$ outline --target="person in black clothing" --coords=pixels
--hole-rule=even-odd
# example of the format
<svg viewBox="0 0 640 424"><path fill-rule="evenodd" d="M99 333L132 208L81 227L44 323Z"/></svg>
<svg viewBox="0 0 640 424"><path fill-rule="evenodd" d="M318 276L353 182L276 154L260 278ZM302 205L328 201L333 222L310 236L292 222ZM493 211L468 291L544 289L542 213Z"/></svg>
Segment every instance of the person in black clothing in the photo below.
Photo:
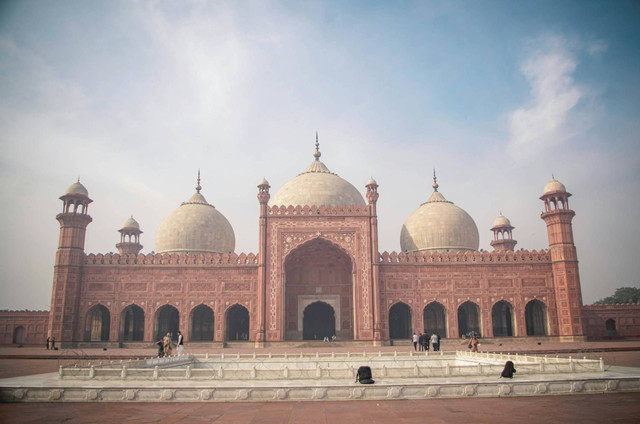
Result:
<svg viewBox="0 0 640 424"><path fill-rule="evenodd" d="M50 348L50 337L47 337L46 342L46 349L49 350Z"/></svg>

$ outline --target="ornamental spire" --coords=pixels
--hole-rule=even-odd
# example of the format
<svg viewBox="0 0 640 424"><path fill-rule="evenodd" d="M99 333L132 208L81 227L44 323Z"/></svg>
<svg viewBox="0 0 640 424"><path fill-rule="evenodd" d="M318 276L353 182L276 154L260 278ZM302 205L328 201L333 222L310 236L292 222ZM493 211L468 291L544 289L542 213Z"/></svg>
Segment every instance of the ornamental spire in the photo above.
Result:
<svg viewBox="0 0 640 424"><path fill-rule="evenodd" d="M316 161L319 161L319 159L321 156L319 149L318 132L316 131L315 152L313 153L313 157L314 155Z"/></svg>
<svg viewBox="0 0 640 424"><path fill-rule="evenodd" d="M201 179L200 176L200 169L198 169L197 184L195 187L195 188L198 194L199 193L202 188L200 184Z"/></svg>
<svg viewBox="0 0 640 424"><path fill-rule="evenodd" d="M437 180L435 168L433 170L433 180L434 182L432 186L434 190L434 192L437 192L438 190L439 185L437 184Z"/></svg>

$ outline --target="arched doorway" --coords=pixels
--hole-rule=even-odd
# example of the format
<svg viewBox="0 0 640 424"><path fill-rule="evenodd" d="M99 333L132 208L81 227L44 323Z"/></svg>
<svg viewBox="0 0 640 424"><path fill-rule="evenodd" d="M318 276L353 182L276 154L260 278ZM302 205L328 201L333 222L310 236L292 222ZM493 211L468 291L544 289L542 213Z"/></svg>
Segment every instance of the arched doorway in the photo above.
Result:
<svg viewBox="0 0 640 424"><path fill-rule="evenodd" d="M206 305L202 304L192 309L190 339L192 341L212 341L214 338L214 317L213 310Z"/></svg>
<svg viewBox="0 0 640 424"><path fill-rule="evenodd" d="M120 332L120 337L121 341L143 341L144 337L144 320L145 322L144 312L142 308L134 304L127 307L122 311L120 321L121 325Z"/></svg>
<svg viewBox="0 0 640 424"><path fill-rule="evenodd" d="M226 341L245 341L249 340L249 314L247 309L243 305L236 304L229 308L226 314Z"/></svg>
<svg viewBox="0 0 640 424"><path fill-rule="evenodd" d="M547 313L545 304L537 299L534 299L527 303L525 310L525 319L527 335L530 336L542 336L547 335Z"/></svg>
<svg viewBox="0 0 640 424"><path fill-rule="evenodd" d="M513 322L513 307L509 302L502 300L493 305L492 311L493 337L510 337L514 335L513 330L514 327Z"/></svg>
<svg viewBox="0 0 640 424"><path fill-rule="evenodd" d="M389 311L389 335L390 339L404 339L411 338L413 330L412 328L411 311L407 304L400 302L392 306Z"/></svg>
<svg viewBox="0 0 640 424"><path fill-rule="evenodd" d="M336 245L328 240L320 238L315 238L294 249L285 259L285 301L284 305L285 323L285 340L301 340L305 338L304 331L304 312L309 305L318 302L324 303L333 309L335 326L334 331L329 337L335 334L339 340L353 340L354 336L353 285L353 266L349 255Z"/></svg>
<svg viewBox="0 0 640 424"><path fill-rule="evenodd" d="M156 315L156 340L161 340L169 332L173 340L177 340L177 331L179 331L179 313L177 309L171 305L164 305L157 310Z"/></svg>
<svg viewBox="0 0 640 424"><path fill-rule="evenodd" d="M438 302L432 302L426 306L423 311L423 328L429 335L435 332L442 338L447 337L446 315L446 311L443 305Z"/></svg>
<svg viewBox="0 0 640 424"><path fill-rule="evenodd" d="M311 304L306 307L303 314L303 340L322 340L326 337L330 339L335 335L335 314L334 310L331 306L324 302L319 301Z"/></svg>
<svg viewBox="0 0 640 424"><path fill-rule="evenodd" d="M607 319L605 323L608 338L609 337L615 337L616 335L616 323L614 319Z"/></svg>
<svg viewBox="0 0 640 424"><path fill-rule="evenodd" d="M98 304L88 310L86 320L84 341L109 341L110 323L110 312L105 306Z"/></svg>
<svg viewBox="0 0 640 424"><path fill-rule="evenodd" d="M458 320L459 336L466 335L473 333L480 335L480 314L478 305L470 301L466 301L458 307Z"/></svg>
<svg viewBox="0 0 640 424"><path fill-rule="evenodd" d="M13 344L22 345L24 344L25 330L26 329L22 326L18 326L14 329L13 334Z"/></svg>

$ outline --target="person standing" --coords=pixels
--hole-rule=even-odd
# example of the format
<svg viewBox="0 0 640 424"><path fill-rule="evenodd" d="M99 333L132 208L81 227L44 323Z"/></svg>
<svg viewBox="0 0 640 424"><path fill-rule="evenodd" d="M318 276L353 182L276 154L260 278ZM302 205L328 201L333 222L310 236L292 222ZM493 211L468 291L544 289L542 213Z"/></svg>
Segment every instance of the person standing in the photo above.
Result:
<svg viewBox="0 0 640 424"><path fill-rule="evenodd" d="M437 340L437 351L440 351L441 336L437 333L436 332Z"/></svg>
<svg viewBox="0 0 640 424"><path fill-rule="evenodd" d="M414 351L417 351L418 337L416 334L417 333L414 333L412 339L412 340L414 347Z"/></svg>
<svg viewBox="0 0 640 424"><path fill-rule="evenodd" d="M171 356L172 350L172 343L170 333L167 333L165 337L163 339L163 344L164 356L167 357Z"/></svg>
<svg viewBox="0 0 640 424"><path fill-rule="evenodd" d="M181 356L183 352L184 345L183 340L183 336L180 330L177 332L178 336L178 343L177 341L178 347L177 345L178 356Z"/></svg>
<svg viewBox="0 0 640 424"><path fill-rule="evenodd" d="M471 348L471 352L478 352L478 347L479 341L477 337L478 336L474 334L472 339L471 340L470 344Z"/></svg>
<svg viewBox="0 0 640 424"><path fill-rule="evenodd" d="M55 343L55 337L52 337L51 342L51 347L50 345L51 350L56 350Z"/></svg>
<svg viewBox="0 0 640 424"><path fill-rule="evenodd" d="M46 349L49 350L50 348L50 337L47 337L46 342Z"/></svg>
<svg viewBox="0 0 640 424"><path fill-rule="evenodd" d="M430 341L433 347L433 352L438 351L438 337L436 333L434 332L430 338Z"/></svg>

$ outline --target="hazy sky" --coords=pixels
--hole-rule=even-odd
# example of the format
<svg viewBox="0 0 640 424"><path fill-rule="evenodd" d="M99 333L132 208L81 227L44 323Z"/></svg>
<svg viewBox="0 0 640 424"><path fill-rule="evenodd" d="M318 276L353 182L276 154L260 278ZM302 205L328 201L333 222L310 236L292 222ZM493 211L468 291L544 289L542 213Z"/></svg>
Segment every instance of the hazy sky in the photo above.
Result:
<svg viewBox="0 0 640 424"><path fill-rule="evenodd" d="M432 167L436 167L441 193L473 216L480 233L480 248L490 249L491 226L500 211L512 221L517 248L540 249L549 246L539 198L552 173L573 193L574 227L585 304L611 294L617 286L640 284L640 1L399 1L391 2L151 1L4 1L0 3L0 192L3 200L0 251L0 308L49 309L58 227L55 217L63 207L58 198L79 175L93 201L85 251L91 254L115 251L121 225L131 214L141 224L143 252L154 251L155 232L163 218L193 194L197 170L201 168L203 195L227 217L236 231L236 252L257 252L258 224L257 183L265 176L272 185L272 194L311 163L316 129L319 133L323 163L361 190L372 175L379 184L380 250L398 250L402 222L430 195Z"/></svg>

